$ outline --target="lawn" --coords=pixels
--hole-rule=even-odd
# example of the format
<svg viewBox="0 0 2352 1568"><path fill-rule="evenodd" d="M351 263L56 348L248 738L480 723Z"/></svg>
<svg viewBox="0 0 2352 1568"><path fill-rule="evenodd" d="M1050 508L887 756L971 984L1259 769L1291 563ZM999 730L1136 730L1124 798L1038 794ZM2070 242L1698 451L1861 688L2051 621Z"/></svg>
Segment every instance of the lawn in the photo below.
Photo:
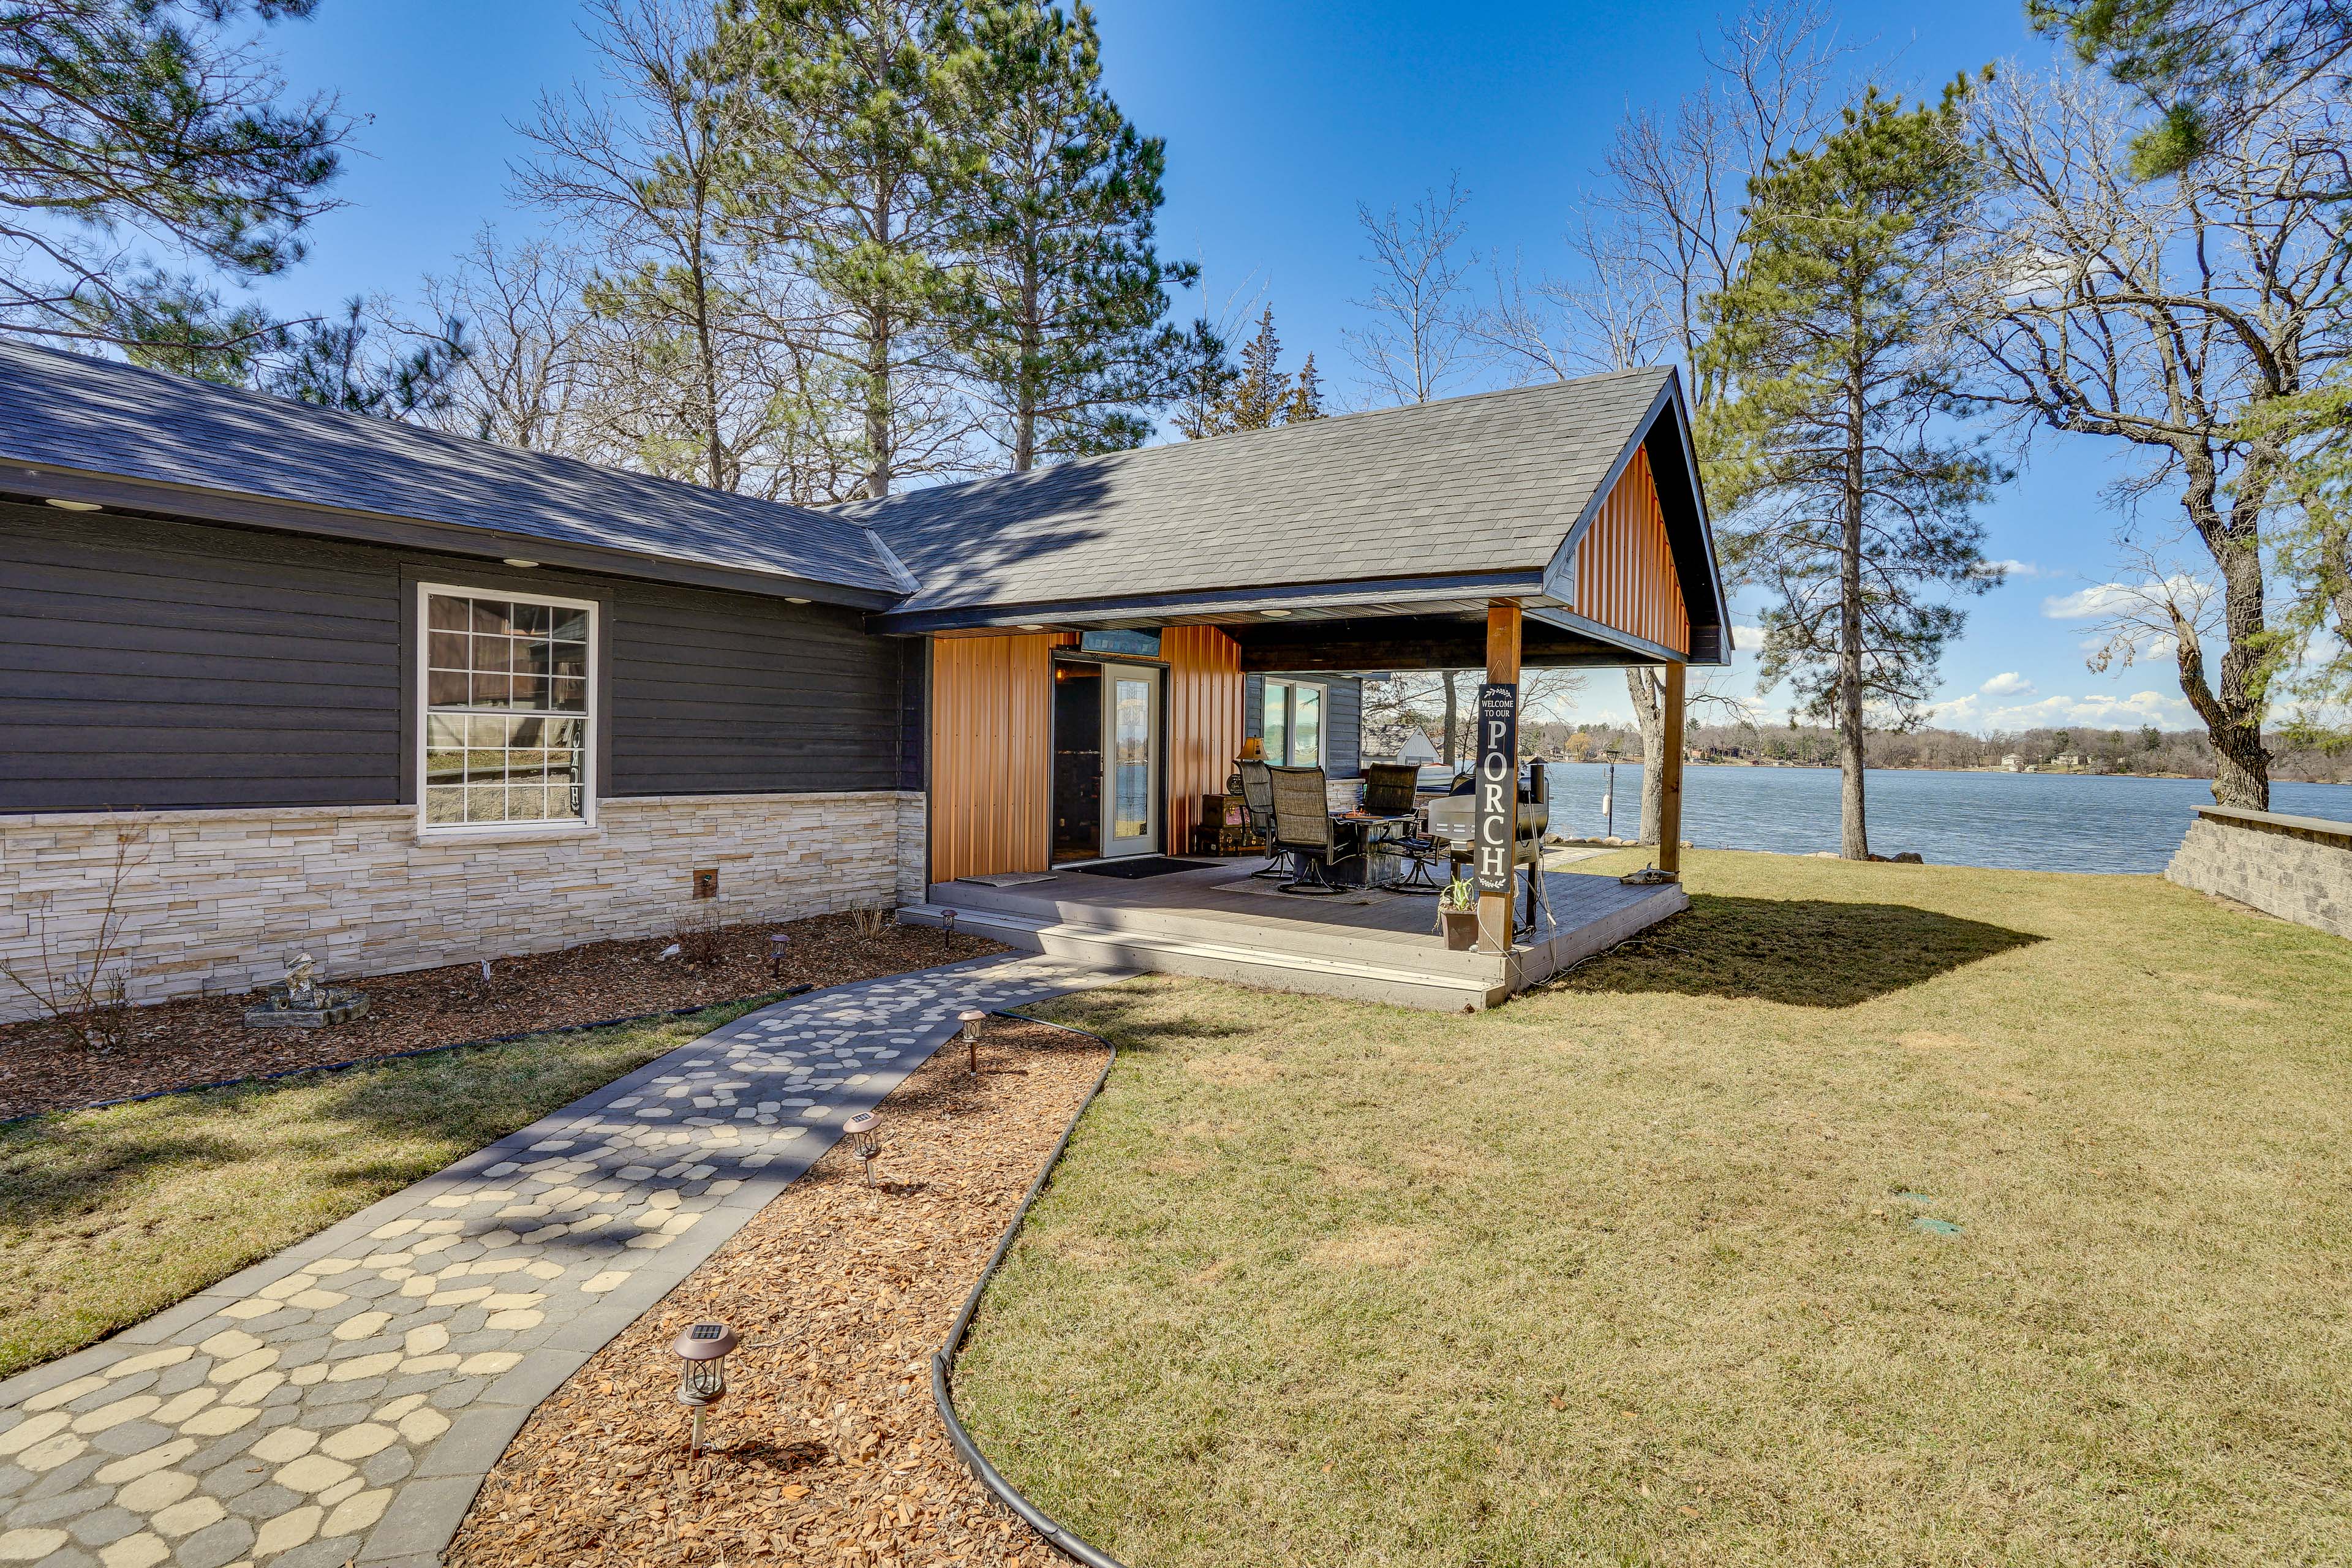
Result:
<svg viewBox="0 0 2352 1568"><path fill-rule="evenodd" d="M329 1225L751 1009L738 1002L671 1020L400 1059L337 1073L315 1073L92 1110L50 1113L0 1128L0 1377L101 1339Z"/></svg>
<svg viewBox="0 0 2352 1568"><path fill-rule="evenodd" d="M1723 852L1692 858L1692 911L1539 993L1478 1017L1439 1016L1157 978L1061 1001L1047 1011L1109 1035L1125 1054L988 1299L958 1381L959 1401L985 1451L1050 1514L1136 1568L1258 1564L2268 1563L2347 1562L2352 1526L2352 946L2149 879L1866 865Z"/></svg>

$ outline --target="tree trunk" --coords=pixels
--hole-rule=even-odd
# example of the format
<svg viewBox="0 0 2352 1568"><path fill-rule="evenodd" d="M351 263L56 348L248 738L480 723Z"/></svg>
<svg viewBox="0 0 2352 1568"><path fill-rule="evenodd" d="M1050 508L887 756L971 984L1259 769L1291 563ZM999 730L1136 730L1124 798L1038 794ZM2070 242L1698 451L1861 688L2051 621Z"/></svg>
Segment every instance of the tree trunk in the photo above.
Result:
<svg viewBox="0 0 2352 1568"><path fill-rule="evenodd" d="M892 472L890 444L890 336L886 306L868 310L865 373L865 433L868 455L866 486L868 499L882 499L889 494Z"/></svg>
<svg viewBox="0 0 2352 1568"><path fill-rule="evenodd" d="M1841 635L1838 663L1837 712L1842 777L1842 856L1849 860L1869 859L1865 806L1865 762L1863 724L1863 646L1864 634L1862 578L1864 496L1863 396L1858 374L1849 380L1847 440L1840 582Z"/></svg>
<svg viewBox="0 0 2352 1568"><path fill-rule="evenodd" d="M2259 531L2259 516L2270 484L2260 462L2251 462L2238 479L2231 515L2225 518L2217 505L2218 475L2208 453L2194 448L2185 454L2189 480L2182 500L2192 523L2214 560L2223 585L2223 619L2228 646L2221 660L2218 682L2209 688L2201 653L2192 631L2178 637L2177 658L2184 695L2207 726L2216 759L2212 792L2218 805L2261 811L2269 810L2268 753L2261 734L2266 702L2264 581Z"/></svg>
<svg viewBox="0 0 2352 1568"><path fill-rule="evenodd" d="M1444 686L1444 733L1443 742L1443 763L1450 768L1457 767L1457 724L1458 702L1457 685L1458 672L1448 670L1443 676Z"/></svg>
<svg viewBox="0 0 2352 1568"><path fill-rule="evenodd" d="M1656 845L1659 841L1664 787L1664 769L1661 764L1665 746L1662 681L1646 668L1628 667L1624 672L1636 725L1643 743L1643 769L1639 843Z"/></svg>
<svg viewBox="0 0 2352 1568"><path fill-rule="evenodd" d="M1034 465L1039 383L1038 364L1042 337L1038 318L1039 286L1036 261L1039 247L1034 232L1024 237L1021 289L1020 353L1017 373L1012 468L1013 472L1028 472Z"/></svg>

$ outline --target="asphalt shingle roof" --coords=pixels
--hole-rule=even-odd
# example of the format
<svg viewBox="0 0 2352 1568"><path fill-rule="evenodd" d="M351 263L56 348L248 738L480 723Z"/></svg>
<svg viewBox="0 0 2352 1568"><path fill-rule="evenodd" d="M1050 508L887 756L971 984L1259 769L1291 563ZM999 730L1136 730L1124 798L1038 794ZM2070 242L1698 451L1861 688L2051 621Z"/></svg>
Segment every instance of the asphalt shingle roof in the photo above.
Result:
<svg viewBox="0 0 2352 1568"><path fill-rule="evenodd" d="M478 528L683 562L898 595L907 587L867 531L842 514L803 509L227 388L180 376L14 342L0 341L0 458L258 498Z"/></svg>
<svg viewBox="0 0 2352 1568"><path fill-rule="evenodd" d="M921 585L894 614L1359 579L1540 570L1592 500L1672 374L1665 369L1643 369L1070 461L1031 472L910 491L832 509L876 529Z"/></svg>

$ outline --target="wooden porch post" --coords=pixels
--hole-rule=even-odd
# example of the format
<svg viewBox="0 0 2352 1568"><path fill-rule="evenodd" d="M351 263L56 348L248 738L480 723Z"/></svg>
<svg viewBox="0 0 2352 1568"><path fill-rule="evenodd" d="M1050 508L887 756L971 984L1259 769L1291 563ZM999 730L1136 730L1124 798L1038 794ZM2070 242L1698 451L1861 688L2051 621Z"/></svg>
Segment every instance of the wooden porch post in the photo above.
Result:
<svg viewBox="0 0 2352 1568"><path fill-rule="evenodd" d="M1487 684L1517 686L1520 679L1522 616L1520 605L1515 601L1490 601L1486 626ZM1513 938L1513 900L1507 880L1501 893L1481 892L1479 900L1479 943L1481 950L1508 954ZM1515 744L1509 789L1515 800L1517 761ZM1471 761L1475 767L1479 759L1475 750ZM1511 836L1516 840L1516 820Z"/></svg>
<svg viewBox="0 0 2352 1568"><path fill-rule="evenodd" d="M1663 773L1657 865L1662 871L1679 875L1682 833L1685 710L1685 667L1680 663L1669 663L1664 669L1662 724L1664 756L1656 761Z"/></svg>

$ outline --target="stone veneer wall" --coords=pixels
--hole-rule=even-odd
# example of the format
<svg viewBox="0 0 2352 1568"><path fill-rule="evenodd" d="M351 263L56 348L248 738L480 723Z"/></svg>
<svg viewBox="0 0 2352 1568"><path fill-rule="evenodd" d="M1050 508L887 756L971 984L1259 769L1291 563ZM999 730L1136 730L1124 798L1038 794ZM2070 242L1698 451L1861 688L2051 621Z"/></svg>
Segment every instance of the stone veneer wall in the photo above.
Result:
<svg viewBox="0 0 2352 1568"><path fill-rule="evenodd" d="M715 908L690 896L695 868L719 868L719 917L730 924L921 900L925 889L924 797L916 792L877 791L615 798L601 802L594 828L473 838L420 837L413 805L58 814L0 816L0 962L37 966L44 923L58 957L79 962L105 907L119 835L132 837L119 900L131 999L145 1004L204 991L238 993L278 977L289 953L308 950L329 979L552 951L587 941L659 935ZM30 1016L32 1004L0 980L0 1021Z"/></svg>
<svg viewBox="0 0 2352 1568"><path fill-rule="evenodd" d="M2202 807L2166 871L2168 879L2185 887L2233 899L2286 920L2352 939L2352 824L2225 807Z"/></svg>

